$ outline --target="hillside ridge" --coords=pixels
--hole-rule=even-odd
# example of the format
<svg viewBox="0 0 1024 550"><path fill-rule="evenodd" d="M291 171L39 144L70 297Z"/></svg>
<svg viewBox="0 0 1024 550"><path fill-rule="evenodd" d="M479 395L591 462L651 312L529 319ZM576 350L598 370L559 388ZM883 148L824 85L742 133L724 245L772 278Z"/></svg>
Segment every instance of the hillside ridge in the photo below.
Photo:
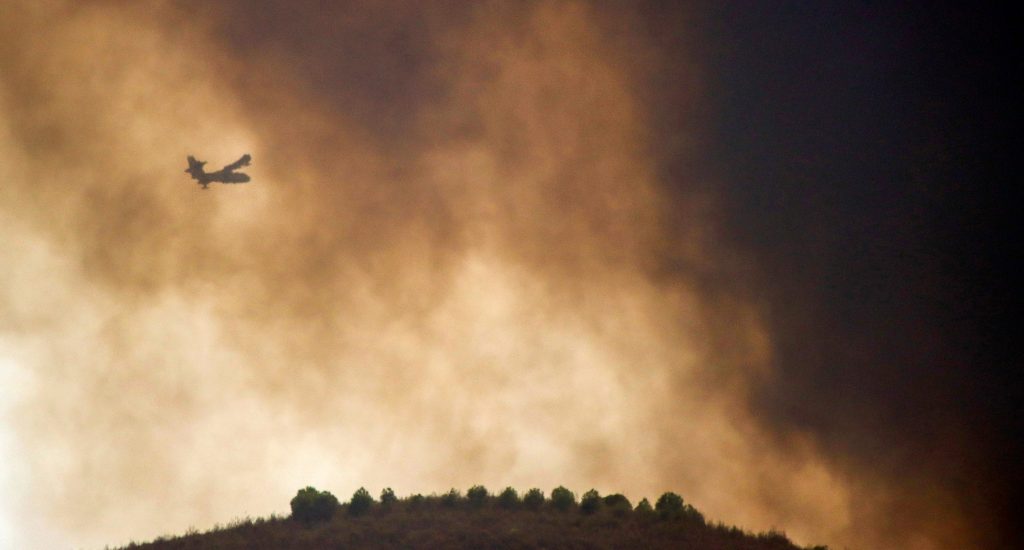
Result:
<svg viewBox="0 0 1024 550"><path fill-rule="evenodd" d="M291 501L292 515L239 519L202 533L192 529L182 536L160 537L147 543L131 543L121 548L163 550L333 548L383 549L392 548L429 549L625 549L730 550L803 550L778 530L752 534L737 527L706 521L703 515L673 492L664 493L652 507L646 497L634 506L623 494L601 495L593 488L577 500L576 494L560 485L547 496L537 488L521 495L511 487L494 495L478 484L464 494L457 490L427 496L416 494L399 499L389 487L376 500L362 487L346 503L341 503L331 493L310 487L302 488ZM805 550L829 550L824 546L809 546Z"/></svg>

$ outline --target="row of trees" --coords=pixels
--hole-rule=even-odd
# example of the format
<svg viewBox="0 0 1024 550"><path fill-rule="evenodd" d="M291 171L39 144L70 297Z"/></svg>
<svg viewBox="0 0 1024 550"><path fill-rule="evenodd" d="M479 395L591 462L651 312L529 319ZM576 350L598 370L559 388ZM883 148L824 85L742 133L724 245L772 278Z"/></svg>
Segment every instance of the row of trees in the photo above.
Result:
<svg viewBox="0 0 1024 550"><path fill-rule="evenodd" d="M602 496L594 488L588 491L577 501L576 494L562 485L552 490L549 500L539 488L532 488L521 496L514 488L508 487L494 496L484 486L476 485L468 489L465 496L455 488L443 494L425 497L416 493L403 500L399 500L391 488L385 488L376 502L365 488L358 489L347 504L347 513L352 516L361 516L377 506L386 511L401 503L412 510L434 503L446 508L465 507L478 509L490 505L509 510L516 509L539 510L547 505L552 509L563 512L578 509L582 514L590 515L605 510L616 516L623 516L635 513L648 516L656 516L666 520L682 520L702 524L706 523L703 515L674 492L665 492L653 507L645 497L634 508L626 496L619 493ZM319 491L311 486L300 490L291 501L292 518L305 522L316 522L329 520L342 506L334 495L326 491Z"/></svg>

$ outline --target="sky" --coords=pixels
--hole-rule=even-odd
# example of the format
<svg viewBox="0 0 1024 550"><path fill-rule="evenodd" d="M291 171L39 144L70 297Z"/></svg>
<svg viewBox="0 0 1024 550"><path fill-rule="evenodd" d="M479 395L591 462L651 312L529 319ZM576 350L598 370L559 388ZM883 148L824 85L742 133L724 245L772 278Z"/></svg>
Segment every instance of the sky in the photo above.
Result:
<svg viewBox="0 0 1024 550"><path fill-rule="evenodd" d="M1020 246L1007 244L1019 191L1005 189L1013 59L1001 16L955 7L819 2L459 2L85 1L8 2L0 13L0 463L0 547L91 548L211 527L239 517L284 514L295 491L310 484L345 498L359 487L404 495L483 485L622 492L635 501L673 490L709 517L752 530L783 529L795 542L844 548L981 549L1009 542L1010 487L1020 482L1019 403L1009 312L1019 303L1004 273ZM189 153L215 168L252 153L251 184L200 188L183 173Z"/></svg>

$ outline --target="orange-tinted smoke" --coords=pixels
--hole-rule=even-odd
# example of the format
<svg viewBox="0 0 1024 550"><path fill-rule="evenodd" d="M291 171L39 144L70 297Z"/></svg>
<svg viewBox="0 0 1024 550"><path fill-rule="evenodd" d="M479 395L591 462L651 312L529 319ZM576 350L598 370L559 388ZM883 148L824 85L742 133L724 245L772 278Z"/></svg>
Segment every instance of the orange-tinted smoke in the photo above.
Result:
<svg viewBox="0 0 1024 550"><path fill-rule="evenodd" d="M482 3L447 21L439 10L385 2L348 7L318 23L342 35L427 18L416 47L431 51L422 79L435 85L403 98L409 116L389 132L375 131L370 117L332 99L332 88L306 80L296 48L254 38L252 48L231 44L221 32L229 19L256 16L230 5L211 12L164 2L138 3L23 2L0 15L0 195L1 359L19 383L3 426L14 443L5 449L24 473L13 486L24 506L3 508L26 545L43 545L54 537L77 546L123 543L252 514L282 513L295 489L312 484L345 496L360 486L412 494L475 484L624 492L636 500L673 489L711 517L753 529L781 528L800 542L877 547L901 535L901 547L937 548L965 540L955 517L921 532L872 531L876 518L861 511L865 501L883 505L891 492L821 456L810 437L769 433L746 407L747 388L767 376L771 345L755 306L725 292L707 295L686 270L660 277L657 266L666 254L690 266L730 266L731 252L715 238L713 197L696 193L679 203L660 182L641 88L658 66L659 53L626 11L579 2ZM252 152L251 184L200 190L182 173L187 153L219 165ZM387 48L371 49L365 74L394 69ZM329 82L339 96L368 83Z"/></svg>

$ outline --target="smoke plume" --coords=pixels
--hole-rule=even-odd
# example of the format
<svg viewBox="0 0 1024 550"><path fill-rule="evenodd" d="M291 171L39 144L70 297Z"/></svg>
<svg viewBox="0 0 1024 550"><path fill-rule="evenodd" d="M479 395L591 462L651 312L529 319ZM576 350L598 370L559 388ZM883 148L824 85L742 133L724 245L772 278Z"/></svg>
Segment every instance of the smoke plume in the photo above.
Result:
<svg viewBox="0 0 1024 550"><path fill-rule="evenodd" d="M824 450L816 433L772 425L757 411L757 387L774 381L778 350L765 309L744 277L756 260L731 244L722 230L722 204L710 171L670 169L699 164L703 79L696 53L668 49L645 9L587 2L377 2L321 5L313 2L51 2L16 2L0 15L0 351L6 405L0 451L11 468L0 534L22 546L117 544L251 515L281 513L296 489L311 484L345 496L359 487L426 493L471 485L590 489L650 498L673 489L710 517L757 530L780 528L798 542L869 548L965 548L977 542L946 494L927 494ZM251 184L198 190L182 171L187 154L219 166L252 152ZM687 12L673 12L674 33L689 33ZM680 120L659 119L658 102L671 102Z"/></svg>

